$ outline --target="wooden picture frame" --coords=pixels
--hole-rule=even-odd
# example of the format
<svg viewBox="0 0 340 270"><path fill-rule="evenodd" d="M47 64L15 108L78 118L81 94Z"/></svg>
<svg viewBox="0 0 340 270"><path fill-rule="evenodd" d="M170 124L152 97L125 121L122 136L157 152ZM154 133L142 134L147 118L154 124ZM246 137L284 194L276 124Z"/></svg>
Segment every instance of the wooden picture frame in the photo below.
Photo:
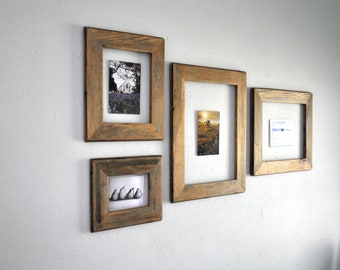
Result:
<svg viewBox="0 0 340 270"><path fill-rule="evenodd" d="M162 156L142 156L140 157L108 158L98 159L91 159L91 231L94 232L156 221L160 221L162 218ZM130 191L126 190L123 195L119 194L120 197L113 198L117 192L115 189L111 195L110 187L111 183L118 183L117 180L121 183L119 192L129 186ZM135 176L139 182L139 177L145 175L145 183L143 179L144 186L139 189L130 188ZM118 208L112 210L110 204L121 203ZM130 204L134 199L139 200L145 200L145 203L137 203ZM147 194L147 199L141 196ZM131 189L133 193L129 196Z"/></svg>
<svg viewBox="0 0 340 270"><path fill-rule="evenodd" d="M286 90L274 89L254 88L254 122L253 171L253 175L260 175L310 170L312 167L312 101L313 97L311 92L307 92ZM263 130L267 127L263 126L267 124L263 120L263 109L264 103L273 103L273 106L281 104L302 104L302 126L300 127L303 138L298 138L303 140L301 148L302 157L275 160L264 160L263 156L264 142L264 137Z"/></svg>
<svg viewBox="0 0 340 270"><path fill-rule="evenodd" d="M107 30L85 27L85 86L86 108L86 141L116 141L139 140L163 140L164 95L164 39L162 38ZM149 107L149 123L111 122L105 122L103 116L104 112L103 97L103 49L111 49L123 51L127 53L144 53L150 55L150 68L150 78L147 78L150 87L149 92L150 98Z"/></svg>
<svg viewBox="0 0 340 270"><path fill-rule="evenodd" d="M172 90L172 143L171 156L172 202L178 202L244 192L246 187L246 183L245 179L246 173L246 131L247 105L246 72L229 70L173 63L172 68L173 83ZM208 182L193 184L185 184L185 130L186 130L184 118L186 101L185 98L185 81L230 85L236 86L235 107L235 148L234 158L235 160L235 179L218 179Z"/></svg>

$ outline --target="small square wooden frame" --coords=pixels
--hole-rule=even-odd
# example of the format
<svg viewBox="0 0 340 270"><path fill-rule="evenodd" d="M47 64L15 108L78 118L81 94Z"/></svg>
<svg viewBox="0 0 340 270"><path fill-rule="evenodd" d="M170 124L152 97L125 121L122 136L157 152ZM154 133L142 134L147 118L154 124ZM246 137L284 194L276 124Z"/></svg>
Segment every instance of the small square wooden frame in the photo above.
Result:
<svg viewBox="0 0 340 270"><path fill-rule="evenodd" d="M254 146L253 169L253 175L260 175L309 170L312 168L312 93L308 92L285 90L254 88ZM263 145L262 129L263 123L262 119L263 115L263 102L269 102L297 104L301 104L305 105L304 134L304 150L303 148L304 157L300 159L277 160L273 161L264 161L262 157Z"/></svg>
<svg viewBox="0 0 340 270"><path fill-rule="evenodd" d="M245 191L246 185L245 177L246 175L246 120L247 116L246 111L247 106L246 73L241 71L236 71L188 65L178 64L172 64L173 80L172 107L172 165L171 169L172 185L172 202L178 202L211 197L243 192ZM235 150L235 179L210 182L199 184L185 184L185 138L184 140L185 132L184 116L185 108L185 81L235 85L236 87L236 105Z"/></svg>
<svg viewBox="0 0 340 270"><path fill-rule="evenodd" d="M109 158L91 160L91 231L94 232L145 223L162 220L162 156L143 156L141 157ZM141 175L148 174L148 204L147 206L115 211L109 211L109 178L113 176L132 175Z"/></svg>
<svg viewBox="0 0 340 270"><path fill-rule="evenodd" d="M163 134L164 96L164 39L156 37L92 28L85 27L85 45L86 87L85 91L86 95L86 141L116 141L139 140L163 140ZM151 54L150 67L150 123L118 123L104 122L103 110L103 49L105 48L147 53Z"/></svg>

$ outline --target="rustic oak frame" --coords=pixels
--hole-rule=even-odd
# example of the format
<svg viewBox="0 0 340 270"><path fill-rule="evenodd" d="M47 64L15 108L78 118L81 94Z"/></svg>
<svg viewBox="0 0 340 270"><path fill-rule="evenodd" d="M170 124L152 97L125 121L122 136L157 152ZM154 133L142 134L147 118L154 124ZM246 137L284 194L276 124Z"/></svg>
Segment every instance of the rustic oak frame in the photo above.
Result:
<svg viewBox="0 0 340 270"><path fill-rule="evenodd" d="M172 155L171 160L172 196L172 202L178 202L244 192L246 187L246 183L245 179L246 173L246 121L247 115L246 111L247 107L246 73L241 71L236 71L188 65L174 63L172 66L173 86L172 101ZM236 85L236 98L235 105L236 111L235 144L235 179L229 180L224 180L199 184L185 184L185 138L185 126L184 122L185 102L185 81L191 81L232 85Z"/></svg>
<svg viewBox="0 0 340 270"><path fill-rule="evenodd" d="M253 175L260 175L308 170L312 169L312 93L308 92L285 90L274 89L254 88L254 146L253 169ZM301 104L305 105L304 120L304 157L300 159L277 160L273 161L264 161L262 158L262 147L263 143L262 130L263 121L262 123L263 110L262 108L263 102L289 103L294 104Z"/></svg>
<svg viewBox="0 0 340 270"><path fill-rule="evenodd" d="M91 231L94 232L145 223L162 220L162 156L142 156L140 157L108 158L100 159L91 159ZM140 175L143 174L148 174L148 204L147 206L115 211L109 211L109 178L113 176L130 175Z"/></svg>
<svg viewBox="0 0 340 270"><path fill-rule="evenodd" d="M86 80L85 92L86 100L86 141L116 141L139 140L163 140L163 134L164 98L164 39L156 37L92 28L85 27L85 64L86 68L85 72ZM150 53L150 123L109 123L103 121L103 48L115 49L145 53Z"/></svg>

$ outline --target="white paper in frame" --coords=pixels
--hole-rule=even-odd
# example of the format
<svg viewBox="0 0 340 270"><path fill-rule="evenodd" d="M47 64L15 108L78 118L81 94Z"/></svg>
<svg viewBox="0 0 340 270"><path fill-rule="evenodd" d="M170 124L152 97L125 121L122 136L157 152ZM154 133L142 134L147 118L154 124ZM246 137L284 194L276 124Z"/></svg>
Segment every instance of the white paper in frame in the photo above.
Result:
<svg viewBox="0 0 340 270"><path fill-rule="evenodd" d="M236 87L231 85L197 82L185 81L185 136L185 184L195 184L205 182L214 182L220 180L231 179L235 179L235 109ZM220 111L219 154L215 155L197 156L197 111Z"/></svg>
<svg viewBox="0 0 340 270"><path fill-rule="evenodd" d="M263 102L263 117L262 136L263 134L262 150L263 160L266 161L279 160L294 159L298 159L303 158L304 140L303 132L304 128L304 105L300 104L276 103L267 102ZM288 145L277 147L271 147L270 142L270 121L275 119L289 119L293 123L293 127L294 133L293 133L289 143L287 142Z"/></svg>
<svg viewBox="0 0 340 270"><path fill-rule="evenodd" d="M125 175L123 176L113 176L109 178L109 211L115 211L133 208L140 207L148 205L148 175ZM124 197L123 199L119 198L114 200L111 197L116 190L118 196L121 191ZM133 198L127 198L129 191L133 192ZM139 188L140 196L136 196L136 193Z"/></svg>

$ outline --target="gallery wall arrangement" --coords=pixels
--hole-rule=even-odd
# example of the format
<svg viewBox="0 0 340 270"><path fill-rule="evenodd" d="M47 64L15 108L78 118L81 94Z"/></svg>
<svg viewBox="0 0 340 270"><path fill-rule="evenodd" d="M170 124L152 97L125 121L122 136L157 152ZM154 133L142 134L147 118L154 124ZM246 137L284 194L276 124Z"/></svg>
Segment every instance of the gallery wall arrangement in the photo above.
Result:
<svg viewBox="0 0 340 270"><path fill-rule="evenodd" d="M86 129L85 141L107 141L162 140L164 136L163 118L164 112L164 39L156 37L85 27L85 66ZM94 232L155 221L162 220L162 156L145 156L143 157L135 157L100 159L91 159L91 231Z"/></svg>
<svg viewBox="0 0 340 270"><path fill-rule="evenodd" d="M171 177L171 203L179 202L245 192L246 188L247 98L246 72L241 71L176 63L171 63L171 125L170 129L171 149L170 171ZM85 27L85 74L86 124L85 141L131 141L164 140L164 51L165 43L163 38ZM91 231L94 232L162 220L162 155L152 156L118 157L93 159L90 162L91 180ZM254 144L253 149L253 175L293 172L312 169L312 93L299 91L254 88L254 129L251 133ZM190 174L193 170L197 174Z"/></svg>

